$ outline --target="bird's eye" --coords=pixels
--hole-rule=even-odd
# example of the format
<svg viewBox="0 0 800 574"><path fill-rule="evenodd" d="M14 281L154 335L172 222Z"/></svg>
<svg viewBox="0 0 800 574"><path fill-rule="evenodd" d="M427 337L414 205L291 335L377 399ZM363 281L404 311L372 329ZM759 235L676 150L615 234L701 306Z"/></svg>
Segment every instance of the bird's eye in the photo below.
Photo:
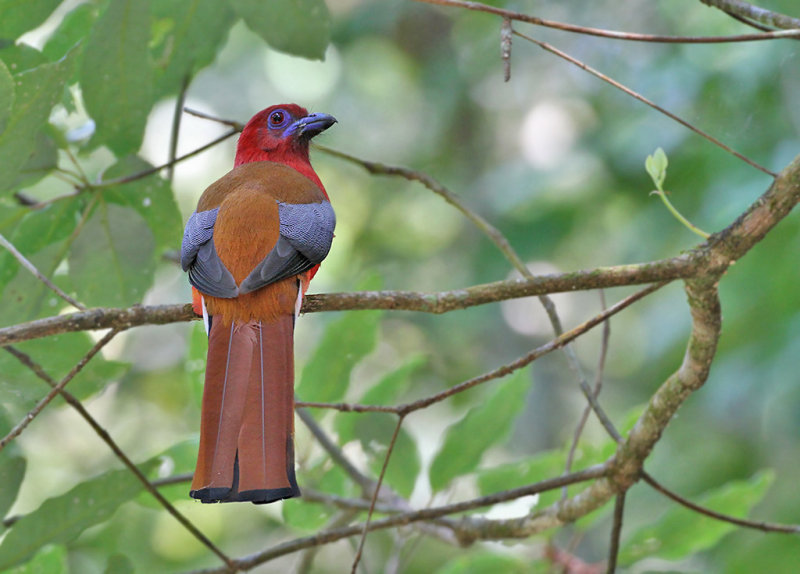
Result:
<svg viewBox="0 0 800 574"><path fill-rule="evenodd" d="M278 128L283 126L286 122L287 115L283 110L278 110L271 113L269 117L268 123L270 128Z"/></svg>

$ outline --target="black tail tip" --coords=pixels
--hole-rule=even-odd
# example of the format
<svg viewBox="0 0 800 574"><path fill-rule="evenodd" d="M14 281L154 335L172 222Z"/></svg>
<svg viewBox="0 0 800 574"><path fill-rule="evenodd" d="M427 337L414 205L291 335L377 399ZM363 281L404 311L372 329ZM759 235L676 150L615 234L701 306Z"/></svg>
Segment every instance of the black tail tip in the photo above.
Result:
<svg viewBox="0 0 800 574"><path fill-rule="evenodd" d="M297 486L272 489L258 489L239 492L235 491L231 488L224 488L216 487L199 489L190 491L189 496L204 503L235 502L251 502L254 504L266 504L289 498L301 497L301 492Z"/></svg>

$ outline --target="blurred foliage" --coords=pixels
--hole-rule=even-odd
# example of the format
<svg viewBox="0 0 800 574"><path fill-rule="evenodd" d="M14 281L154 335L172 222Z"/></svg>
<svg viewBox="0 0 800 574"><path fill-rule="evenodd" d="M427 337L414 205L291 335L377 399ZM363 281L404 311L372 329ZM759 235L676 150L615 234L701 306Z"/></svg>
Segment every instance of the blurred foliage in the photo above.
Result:
<svg viewBox="0 0 800 574"><path fill-rule="evenodd" d="M661 147L670 159L666 190L677 209L699 227L713 232L727 225L767 188L770 179L659 114L578 69L514 37L512 82L503 83L497 17L403 1L107 0L0 0L0 231L47 276L88 306L188 302L189 289L174 259L184 221L204 187L232 166L232 141L178 165L171 181L162 174L125 184L93 186L167 161L175 98L185 85L187 105L239 122L271 103L292 100L340 119L323 143L366 159L410 166L434 175L501 230L536 273L629 263L675 255L698 241L654 198L644 159ZM800 224L791 216L727 273L720 286L725 321L719 353L707 385L682 408L647 462L648 471L668 486L719 511L797 523L800 500L793 478L800 472L800 316L797 295ZM0 542L0 569L16 565L16 572L166 572L218 565L218 560L157 505L69 407L55 403L0 455L0 508L7 517L21 515ZM369 312L305 316L297 324L298 393L302 400L392 404L421 398L505 363L548 339L551 331L535 301L514 301L436 316ZM417 507L493 492L559 474L584 401L562 356L552 355L504 381L491 382L406 419L385 482ZM726 45L663 45L620 42L521 26L691 121L774 171L786 166L800 147L800 45L792 40ZM367 175L352 165L314 151L314 163L334 201L339 223L332 253L314 282L317 292L374 288L444 290L508 277L511 266L461 215L415 183ZM156 479L193 471L205 342L197 324L136 329L119 337L69 386L128 454ZM641 484L629 492L623 536L623 571L790 572L800 560L797 540L733 528L688 512ZM690 322L681 287L675 283L614 319L601 401L621 428L681 360ZM545 572L545 544L566 547L578 535L576 554L589 563L606 559L610 514L607 508L573 526L513 544L457 548L410 531L371 533L364 560L370 572L389 562L404 572ZM267 506L195 504L181 483L162 492L224 551L236 557L330 525L338 511L302 500ZM550 19L620 30L681 35L733 34L749 29L698 1L628 2L492 2ZM397 420L390 415L313 412L365 472L377 476ZM0 324L5 326L66 311L66 306L5 252L0 253ZM49 389L7 353L0 356L0 430L4 435ZM298 478L301 485L341 496L359 496L356 486L298 423ZM19 345L57 381L91 347L93 334L75 333ZM217 124L183 115L177 151L187 153L221 134ZM573 325L601 308L595 293L571 293L554 297L566 325ZM591 419L576 454L576 469L603 459L614 447ZM345 542L320 549L310 572L338 572L349 567L352 551ZM591 332L575 348L587 374L595 371L600 335ZM518 508L492 508L493 516L520 516L557 498L553 492ZM764 0L763 7L799 16L795 0ZM283 573L298 562L288 556L258 570ZM605 295L614 301L630 291L622 287Z"/></svg>

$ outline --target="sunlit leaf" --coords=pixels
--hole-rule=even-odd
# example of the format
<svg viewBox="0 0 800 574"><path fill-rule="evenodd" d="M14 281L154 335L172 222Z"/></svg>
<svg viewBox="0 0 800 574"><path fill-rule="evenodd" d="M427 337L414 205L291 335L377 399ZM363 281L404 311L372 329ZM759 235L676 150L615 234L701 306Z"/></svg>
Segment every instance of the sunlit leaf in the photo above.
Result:
<svg viewBox="0 0 800 574"><path fill-rule="evenodd" d="M48 499L37 509L21 517L14 525L0 544L0 569L11 567L28 559L44 546L50 544L70 543L86 529L109 519L119 507L137 494L142 488L142 484L127 470L111 471L77 485L64 494Z"/></svg>
<svg viewBox="0 0 800 574"><path fill-rule="evenodd" d="M273 0L269 2L258 0L232 0L233 7L249 28L258 34L273 48L291 54L313 59L323 59L330 37L330 14L324 0Z"/></svg>
<svg viewBox="0 0 800 574"><path fill-rule="evenodd" d="M530 369L520 369L505 381L493 383L490 396L481 405L474 407L460 420L447 429L444 440L444 444L434 460L430 470L431 485L435 492L447 486L456 477L475 470L484 452L490 447L505 439L510 432L515 419L525 404L525 397L531 384Z"/></svg>
<svg viewBox="0 0 800 574"><path fill-rule="evenodd" d="M661 190L666 177L666 172L668 165L668 159L663 149L659 147L654 153L646 158L645 166L648 173L651 177L657 189Z"/></svg>
<svg viewBox="0 0 800 574"><path fill-rule="evenodd" d="M619 563L628 565L649 556L656 556L670 560L678 560L694 553L714 547L725 535L739 527L733 524L708 517L683 506L676 505L655 523L645 527L632 534L620 550ZM764 471L756 474L749 480L733 481L693 499L697 504L726 515L742 518L763 498L775 478L772 471Z"/></svg>
<svg viewBox="0 0 800 574"><path fill-rule="evenodd" d="M93 27L84 51L80 80L86 109L95 121L97 130L92 141L97 144L105 144L120 157L137 151L142 142L146 120L153 103L153 73L148 46L150 35L150 17L148 0L116 0L110 2Z"/></svg>

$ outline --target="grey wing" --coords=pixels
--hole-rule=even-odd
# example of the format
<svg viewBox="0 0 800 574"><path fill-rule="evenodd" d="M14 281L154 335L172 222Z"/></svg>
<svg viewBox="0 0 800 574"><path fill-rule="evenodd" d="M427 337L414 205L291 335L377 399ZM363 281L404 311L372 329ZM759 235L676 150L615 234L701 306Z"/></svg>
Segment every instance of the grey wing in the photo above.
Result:
<svg viewBox="0 0 800 574"><path fill-rule="evenodd" d="M251 272L239 287L239 293L248 293L267 285L308 270L321 262L327 255L331 246L335 224L335 215L329 202L325 201L319 203L299 204L278 203L280 226L280 236L272 250Z"/></svg>
<svg viewBox="0 0 800 574"><path fill-rule="evenodd" d="M213 240L213 230L218 212L218 207L211 210L193 213L187 222L184 233L181 249L181 266L184 271L188 271L190 284L204 294L222 298L232 298L237 296L239 291L232 275L217 255Z"/></svg>

